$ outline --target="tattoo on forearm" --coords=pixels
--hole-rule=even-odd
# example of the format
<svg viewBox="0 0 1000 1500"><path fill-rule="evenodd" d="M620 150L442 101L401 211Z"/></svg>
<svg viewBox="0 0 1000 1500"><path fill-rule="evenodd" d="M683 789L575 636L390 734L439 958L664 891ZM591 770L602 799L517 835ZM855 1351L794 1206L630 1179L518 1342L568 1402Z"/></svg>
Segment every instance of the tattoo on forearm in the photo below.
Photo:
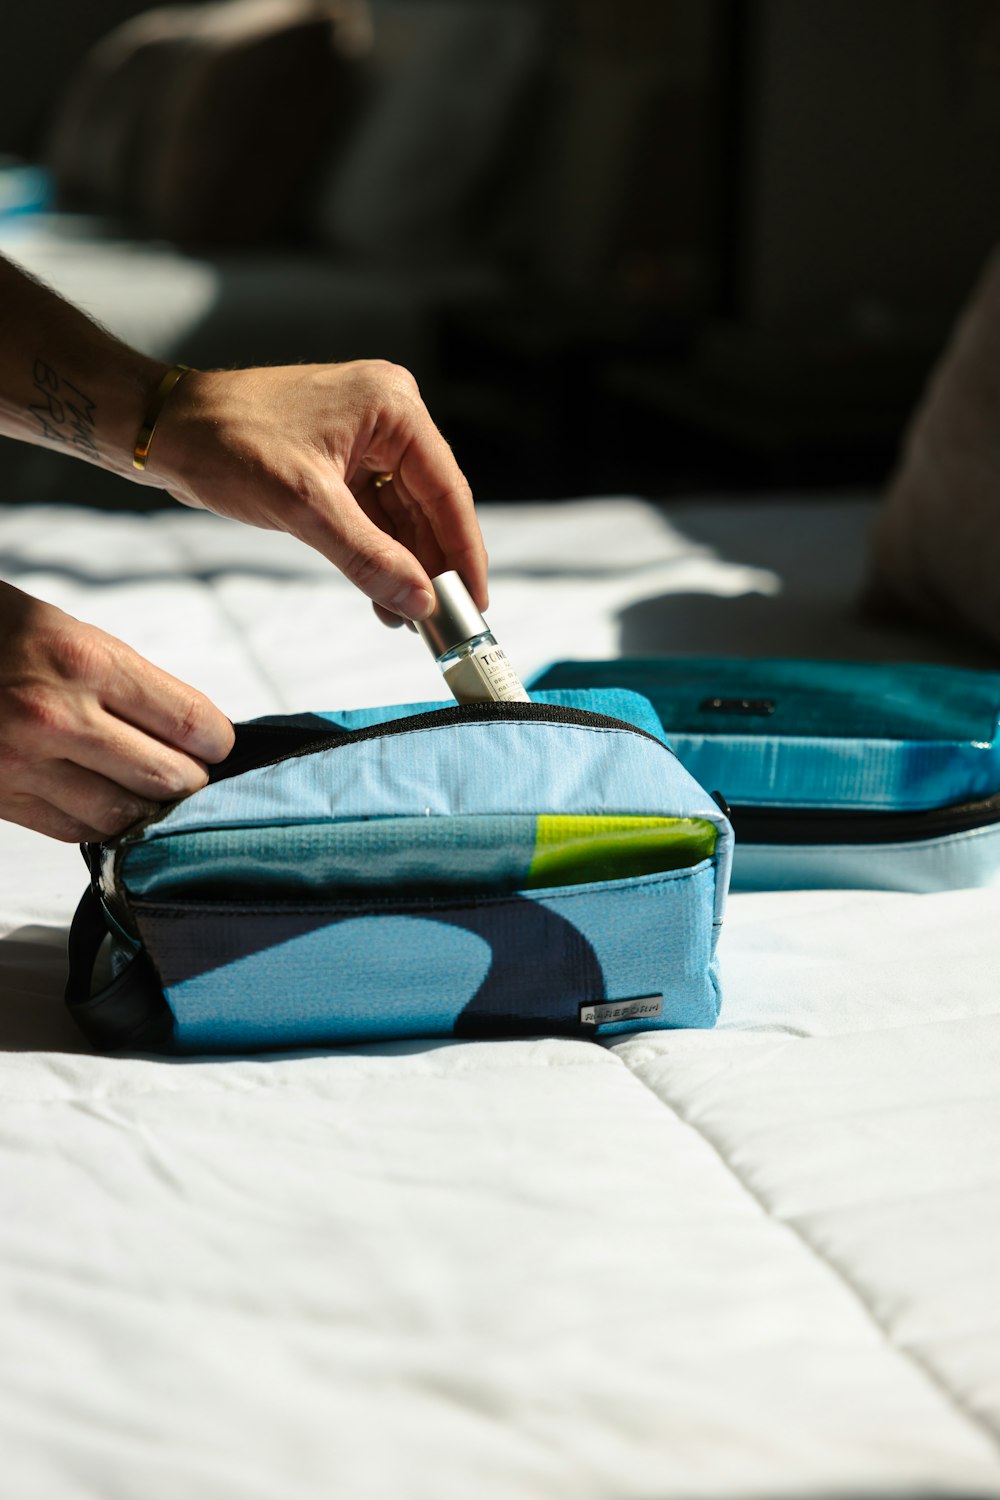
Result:
<svg viewBox="0 0 1000 1500"><path fill-rule="evenodd" d="M95 403L72 382L59 376L55 370L41 358L36 358L33 367L33 389L36 397L29 409L37 424L42 438L76 450L82 455L97 461L100 457L94 434L96 411Z"/></svg>

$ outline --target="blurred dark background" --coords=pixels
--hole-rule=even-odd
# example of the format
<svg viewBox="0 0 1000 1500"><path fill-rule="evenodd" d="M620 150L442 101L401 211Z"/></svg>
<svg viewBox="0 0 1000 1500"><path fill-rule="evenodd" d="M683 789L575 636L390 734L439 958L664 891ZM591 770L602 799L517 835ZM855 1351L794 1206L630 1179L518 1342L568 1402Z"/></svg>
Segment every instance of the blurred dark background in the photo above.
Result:
<svg viewBox="0 0 1000 1500"><path fill-rule="evenodd" d="M135 0L54 0L46 6L6 6L0 26L0 246L129 340L155 354L201 366L385 357L408 364L482 499L609 492L676 493L880 484L891 467L905 421L997 232L1000 219L1000 6L993 0L227 0L149 9ZM2 499L143 503L151 494L47 452L0 443Z"/></svg>

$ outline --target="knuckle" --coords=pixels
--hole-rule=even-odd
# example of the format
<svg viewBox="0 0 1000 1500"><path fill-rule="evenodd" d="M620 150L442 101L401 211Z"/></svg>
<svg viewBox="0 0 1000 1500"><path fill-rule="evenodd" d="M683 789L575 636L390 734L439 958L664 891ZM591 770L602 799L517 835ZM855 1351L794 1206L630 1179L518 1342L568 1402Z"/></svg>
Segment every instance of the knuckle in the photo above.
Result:
<svg viewBox="0 0 1000 1500"><path fill-rule="evenodd" d="M407 367L385 360L373 360L365 362L365 374L373 393L383 396L387 392L406 397L414 397L418 391L417 379Z"/></svg>
<svg viewBox="0 0 1000 1500"><path fill-rule="evenodd" d="M73 624L54 632L50 641L50 650L53 664L63 677L91 682L102 680L110 667L110 653L107 643L97 631L79 625Z"/></svg>
<svg viewBox="0 0 1000 1500"><path fill-rule="evenodd" d="M95 816L94 826L106 837L114 836L121 833L145 816L150 810L148 805L129 798L123 799L112 798Z"/></svg>
<svg viewBox="0 0 1000 1500"><path fill-rule="evenodd" d="M11 689L11 717L18 732L28 737L28 742L64 734L70 729L69 716L65 702L59 691L41 683L32 682L20 685Z"/></svg>
<svg viewBox="0 0 1000 1500"><path fill-rule="evenodd" d="M207 782L207 776L193 761L189 766L177 765L151 765L146 768L146 780L150 800L157 803L169 802L188 796Z"/></svg>
<svg viewBox="0 0 1000 1500"><path fill-rule="evenodd" d="M355 548L348 551L341 563L341 569L348 580L365 593L372 592L373 587L384 579L390 567L389 555L376 548L371 549Z"/></svg>
<svg viewBox="0 0 1000 1500"><path fill-rule="evenodd" d="M410 392L415 392L419 387L415 376L407 367L396 364L390 364L388 368L389 377L394 383Z"/></svg>
<svg viewBox="0 0 1000 1500"><path fill-rule="evenodd" d="M173 743L182 747L201 735L205 726L207 705L200 695L193 692L181 698L174 706L170 722L170 736Z"/></svg>

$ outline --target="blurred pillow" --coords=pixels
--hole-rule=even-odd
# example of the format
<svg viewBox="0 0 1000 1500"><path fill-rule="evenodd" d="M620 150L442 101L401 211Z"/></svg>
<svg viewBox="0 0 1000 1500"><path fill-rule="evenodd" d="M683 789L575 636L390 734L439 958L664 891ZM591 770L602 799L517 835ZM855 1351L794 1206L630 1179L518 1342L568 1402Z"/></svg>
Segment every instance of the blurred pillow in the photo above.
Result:
<svg viewBox="0 0 1000 1500"><path fill-rule="evenodd" d="M876 525L867 602L881 611L901 610L953 629L972 630L1000 650L1000 304L1000 255L998 251L988 264L937 367L906 436L901 464L893 479Z"/></svg>
<svg viewBox="0 0 1000 1500"><path fill-rule="evenodd" d="M463 257L487 231L496 212L495 194L511 165L509 147L520 140L522 107L535 89L544 56L543 7L525 0L370 0L374 32L370 95L337 156L328 162L317 191L316 228L332 247L383 264L440 261Z"/></svg>
<svg viewBox="0 0 1000 1500"><path fill-rule="evenodd" d="M195 6L179 6L139 16L113 31L87 54L58 108L49 133L47 156L62 206L125 214L134 209L138 184L165 77L197 12Z"/></svg>
<svg viewBox="0 0 1000 1500"><path fill-rule="evenodd" d="M64 202L121 215L145 233L188 242L239 243L286 236L293 231L302 194L329 137L341 133L364 88L361 60L371 43L365 0L226 0L222 3L168 7L141 15L116 30L88 55L58 115L51 135L50 162Z"/></svg>

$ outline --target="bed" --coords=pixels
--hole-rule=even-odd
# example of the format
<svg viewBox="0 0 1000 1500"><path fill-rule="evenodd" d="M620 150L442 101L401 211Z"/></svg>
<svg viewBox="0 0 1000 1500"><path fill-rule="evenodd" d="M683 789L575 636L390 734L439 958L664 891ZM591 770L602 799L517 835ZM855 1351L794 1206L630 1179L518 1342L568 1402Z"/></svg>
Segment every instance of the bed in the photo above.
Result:
<svg viewBox="0 0 1000 1500"><path fill-rule="evenodd" d="M724 1003L716 1031L642 1033L602 1044L565 1039L387 1044L335 1051L176 1061L91 1056L62 1007L65 930L86 876L78 851L0 824L0 1446L3 1494L14 1500L278 1500L622 1500L1000 1496L1000 914L995 893L961 890L933 896L834 891L732 896L721 945ZM874 502L862 496L648 502L629 497L489 507L482 514L492 561L492 627L524 675L554 658L644 652L817 655L979 661L975 648L861 620L853 609ZM0 510L0 575L103 627L212 696L233 717L439 696L434 664L413 635L383 631L350 587L300 544L178 509L138 516L65 507Z"/></svg>

